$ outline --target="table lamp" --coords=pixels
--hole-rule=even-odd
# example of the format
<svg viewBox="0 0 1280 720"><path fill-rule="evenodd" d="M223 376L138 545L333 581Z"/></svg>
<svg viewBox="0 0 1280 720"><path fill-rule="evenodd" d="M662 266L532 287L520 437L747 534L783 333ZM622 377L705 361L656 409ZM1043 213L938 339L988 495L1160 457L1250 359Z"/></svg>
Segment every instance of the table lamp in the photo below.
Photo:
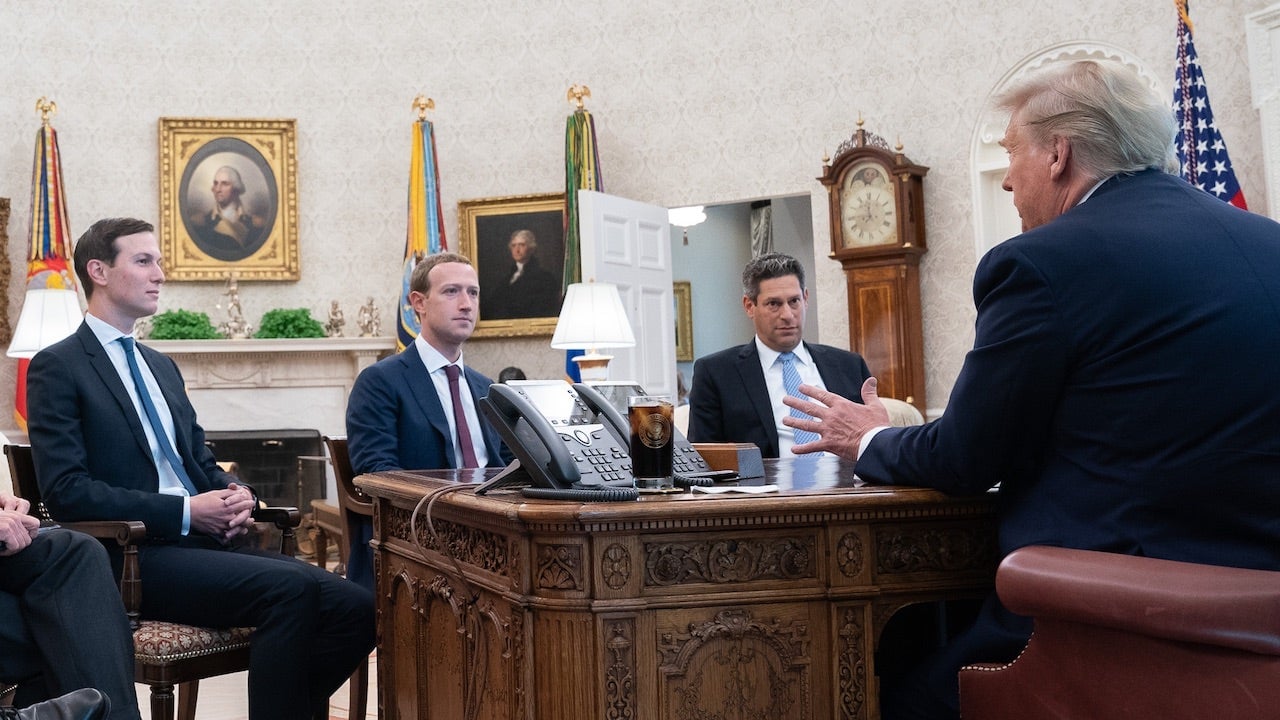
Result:
<svg viewBox="0 0 1280 720"><path fill-rule="evenodd" d="M83 321L83 313L80 307L77 290L41 288L27 290L21 312L7 353L9 357L32 358L41 350L71 335Z"/></svg>
<svg viewBox="0 0 1280 720"><path fill-rule="evenodd" d="M613 356L598 353L599 348L633 347L636 343L616 285L608 283L574 283L568 287L550 346L556 349L583 349L587 353L575 358L582 381L606 380L608 376L608 365Z"/></svg>

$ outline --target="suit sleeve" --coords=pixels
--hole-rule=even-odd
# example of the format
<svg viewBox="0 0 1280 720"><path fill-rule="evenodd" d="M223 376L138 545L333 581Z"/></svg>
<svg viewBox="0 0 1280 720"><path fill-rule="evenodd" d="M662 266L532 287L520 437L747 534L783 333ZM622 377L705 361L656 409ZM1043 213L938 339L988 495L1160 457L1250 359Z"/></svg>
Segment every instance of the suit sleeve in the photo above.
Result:
<svg viewBox="0 0 1280 720"><path fill-rule="evenodd" d="M724 425L721 394L717 379L710 364L704 360L700 360L695 363L689 398L690 412L688 431L688 441L693 442L723 442L727 441Z"/></svg>
<svg viewBox="0 0 1280 720"><path fill-rule="evenodd" d="M401 469L398 448L399 399L388 378L385 366L374 364L362 371L355 382L347 405L346 422L348 445L353 471L358 474Z"/></svg>
<svg viewBox="0 0 1280 720"><path fill-rule="evenodd" d="M64 356L47 350L34 357L28 371L29 431L34 461L42 496L55 518L66 520L142 520L151 536L180 538L184 499L158 493L158 480L150 457L145 457L150 473L137 463L144 459L124 423L117 404L84 367L72 368ZM110 469L111 475L90 472L93 466Z"/></svg>
<svg viewBox="0 0 1280 720"><path fill-rule="evenodd" d="M977 317L975 342L962 367L943 417L922 426L885 429L875 436L855 466L859 476L871 482L933 487L954 494L977 494L1002 481L1007 491L1022 478L1035 477L1042 464L1069 364L1069 321L1062 317L1051 288L1039 270L1020 251L1001 245L985 255L975 275L974 293Z"/></svg>

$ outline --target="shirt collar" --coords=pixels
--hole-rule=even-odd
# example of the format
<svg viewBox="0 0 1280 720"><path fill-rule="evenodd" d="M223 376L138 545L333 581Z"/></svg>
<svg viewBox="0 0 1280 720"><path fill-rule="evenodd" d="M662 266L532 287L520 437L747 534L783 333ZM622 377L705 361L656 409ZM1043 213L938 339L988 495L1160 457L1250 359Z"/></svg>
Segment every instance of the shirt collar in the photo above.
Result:
<svg viewBox="0 0 1280 720"><path fill-rule="evenodd" d="M429 372L433 373L450 364L456 364L460 371L464 370L464 356L461 352L456 363L451 363L419 334L414 341L422 361Z"/></svg>
<svg viewBox="0 0 1280 720"><path fill-rule="evenodd" d="M762 364L762 367L767 368L772 367L781 353L768 347L757 335L754 339ZM811 355L802 341L792 351L796 357L805 365L812 365Z"/></svg>
<svg viewBox="0 0 1280 720"><path fill-rule="evenodd" d="M93 333L103 347L109 347L111 343L115 342L122 337L133 337L132 334L122 333L119 329L100 319L90 313L86 313L84 317L85 323Z"/></svg>

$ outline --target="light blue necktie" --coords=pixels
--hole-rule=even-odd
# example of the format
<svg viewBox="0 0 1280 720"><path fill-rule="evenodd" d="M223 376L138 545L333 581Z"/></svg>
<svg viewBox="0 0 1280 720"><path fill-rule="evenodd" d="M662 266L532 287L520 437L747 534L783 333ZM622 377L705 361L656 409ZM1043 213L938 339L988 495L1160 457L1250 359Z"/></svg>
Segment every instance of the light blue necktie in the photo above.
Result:
<svg viewBox="0 0 1280 720"><path fill-rule="evenodd" d="M785 392L789 395L797 398L809 400L798 391L801 381L795 365L795 353L788 351L780 354L779 359L782 363L782 372ZM819 440L818 434L809 431L793 428L793 434L794 444L799 445ZM790 417L804 419L812 419L812 417L794 408L790 408Z"/></svg>
<svg viewBox="0 0 1280 720"><path fill-rule="evenodd" d="M128 365L132 379L148 420L152 428L162 452L178 478L191 497L199 494L185 470L183 463L176 453L173 445L169 440L138 364L135 353L134 338L127 336L122 336L120 342L124 348Z"/></svg>

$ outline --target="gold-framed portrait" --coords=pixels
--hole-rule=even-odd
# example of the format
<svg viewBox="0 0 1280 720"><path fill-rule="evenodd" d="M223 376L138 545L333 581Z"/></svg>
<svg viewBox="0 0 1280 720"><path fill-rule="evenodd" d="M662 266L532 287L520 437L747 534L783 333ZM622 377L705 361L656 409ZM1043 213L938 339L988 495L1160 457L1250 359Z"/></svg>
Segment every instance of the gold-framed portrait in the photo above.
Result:
<svg viewBox="0 0 1280 720"><path fill-rule="evenodd" d="M676 347L676 362L690 362L694 360L692 306L691 281L674 281L673 286L673 292L676 323L675 327Z"/></svg>
<svg viewBox="0 0 1280 720"><path fill-rule="evenodd" d="M297 232L296 121L291 119L229 119L161 118L159 128L160 164L160 241L168 280L224 280L233 271L240 280L298 280L300 276Z"/></svg>
<svg viewBox="0 0 1280 720"><path fill-rule="evenodd" d="M554 332L562 300L564 252L564 193L552 193L467 200L459 202L459 248L474 264L480 283L480 306L479 317L473 337L551 336Z"/></svg>

